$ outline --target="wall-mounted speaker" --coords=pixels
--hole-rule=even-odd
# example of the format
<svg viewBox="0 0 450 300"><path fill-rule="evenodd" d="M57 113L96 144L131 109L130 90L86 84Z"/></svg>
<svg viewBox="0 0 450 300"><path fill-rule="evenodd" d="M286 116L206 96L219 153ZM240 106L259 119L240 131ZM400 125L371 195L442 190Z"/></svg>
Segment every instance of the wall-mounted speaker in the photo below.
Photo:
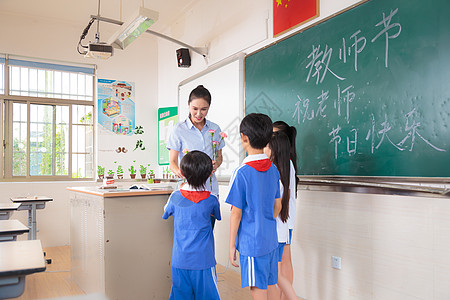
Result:
<svg viewBox="0 0 450 300"><path fill-rule="evenodd" d="M181 48L176 50L178 67L186 67L186 68L191 66L191 60L190 56L189 49L185 48Z"/></svg>

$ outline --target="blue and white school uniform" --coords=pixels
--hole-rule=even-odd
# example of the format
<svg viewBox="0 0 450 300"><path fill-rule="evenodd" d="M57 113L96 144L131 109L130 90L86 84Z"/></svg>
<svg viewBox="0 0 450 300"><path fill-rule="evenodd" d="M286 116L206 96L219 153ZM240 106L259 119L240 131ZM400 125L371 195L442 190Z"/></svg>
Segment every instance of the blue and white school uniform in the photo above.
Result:
<svg viewBox="0 0 450 300"><path fill-rule="evenodd" d="M268 285L276 284L278 279L277 256L276 250L278 246L276 219L273 216L274 203L276 198L280 198L280 193L279 182L280 176L277 169L264 153L255 155L250 155L245 158L242 165L235 170L230 181L229 188L229 192L225 202L230 204L242 210L242 216L238 231L236 242L236 248L239 252L241 265L241 281L242 287L251 286L255 286L261 289L267 289Z"/></svg>
<svg viewBox="0 0 450 300"><path fill-rule="evenodd" d="M164 213L162 218L166 220L170 216L174 216L174 236L171 265L172 263L172 285L171 294L169 299L220 299L217 287L217 283L215 265L216 265L213 233L211 225L210 216L214 215L217 220L221 219L219 203L216 196L212 195L210 191L198 191L186 184L180 190L173 192L164 208Z"/></svg>
<svg viewBox="0 0 450 300"><path fill-rule="evenodd" d="M213 151L210 130L215 130L213 137L213 141L220 141L220 134L221 130L219 126L211 121L207 120L201 131L196 128L191 121L189 117L187 119L176 124L169 138L167 145L167 149L171 150L172 149L178 151L179 153L178 161L180 162L184 155L183 150L187 149L190 151L196 150L204 152L212 159ZM212 181L212 187L209 179L206 184L207 189L214 195L218 196L219 192L218 183L215 174L213 174ZM217 150L221 150L225 145L225 140L222 140Z"/></svg>

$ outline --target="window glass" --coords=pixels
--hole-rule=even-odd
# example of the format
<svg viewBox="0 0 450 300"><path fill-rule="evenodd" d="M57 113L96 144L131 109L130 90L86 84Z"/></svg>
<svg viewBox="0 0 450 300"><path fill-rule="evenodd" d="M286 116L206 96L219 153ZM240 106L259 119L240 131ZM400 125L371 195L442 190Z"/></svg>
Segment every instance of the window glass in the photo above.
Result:
<svg viewBox="0 0 450 300"><path fill-rule="evenodd" d="M94 140L93 136L94 90L94 75L93 68L76 67L14 59L5 60L0 58L0 93L5 93L5 84L4 71L8 72L10 96L20 96L8 99L8 95L2 99L4 106L2 121L9 120L3 123L3 131L10 133L11 141L9 151L2 152L5 159L12 168L6 168L4 163L2 173L6 177L19 177L34 178L62 176L76 178L92 178L94 174ZM78 100L89 101L91 105L80 105Z"/></svg>
<svg viewBox="0 0 450 300"><path fill-rule="evenodd" d="M33 67L15 66L10 66L11 81L10 82L10 91L11 95L30 96L37 97L54 98L78 100L93 100L93 75L79 73L60 71L32 68ZM3 92L3 87L0 85L0 91ZM3 85L4 80L1 80Z"/></svg>
<svg viewBox="0 0 450 300"><path fill-rule="evenodd" d="M73 177L80 178L89 177L93 176L93 106L75 105L72 108L72 163Z"/></svg>
<svg viewBox="0 0 450 300"><path fill-rule="evenodd" d="M12 135L13 142L12 156L13 168L13 176L26 176L27 164L26 156L27 152L27 121L26 104L18 103L13 103L13 137Z"/></svg>
<svg viewBox="0 0 450 300"><path fill-rule="evenodd" d="M30 163L30 176L45 175L53 175L54 130L54 114L55 106L49 105L36 105L32 104L30 107Z"/></svg>
<svg viewBox="0 0 450 300"><path fill-rule="evenodd" d="M0 63L0 93L3 94L4 94L4 63Z"/></svg>

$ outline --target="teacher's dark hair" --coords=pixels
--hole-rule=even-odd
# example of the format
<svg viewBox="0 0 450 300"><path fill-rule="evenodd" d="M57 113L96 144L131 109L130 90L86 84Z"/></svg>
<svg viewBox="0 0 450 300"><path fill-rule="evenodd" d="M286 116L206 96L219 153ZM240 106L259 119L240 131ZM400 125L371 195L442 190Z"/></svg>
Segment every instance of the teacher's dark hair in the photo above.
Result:
<svg viewBox="0 0 450 300"><path fill-rule="evenodd" d="M290 197L289 193L290 177L290 160L289 156L290 148L290 144L288 136L284 133L280 131L274 132L272 137L268 145L271 151L271 155L270 160L274 163L278 170L280 174L280 179L283 186L283 194L281 199L282 207L279 215L282 222L285 223L289 216L289 201Z"/></svg>
<svg viewBox="0 0 450 300"><path fill-rule="evenodd" d="M207 105L211 105L211 95L208 89L206 89L203 85L199 85L194 89L193 89L189 95L188 104L189 105L192 100L199 99L203 99L209 104Z"/></svg>
<svg viewBox="0 0 450 300"><path fill-rule="evenodd" d="M272 136L273 131L272 124L270 117L264 114L258 113L252 113L244 117L240 124L240 132L247 136L251 147L257 149L262 149L266 147L270 140Z"/></svg>
<svg viewBox="0 0 450 300"><path fill-rule="evenodd" d="M182 159L180 163L180 169L183 175L186 179L189 184L194 188L198 190L205 188L205 183L211 175L213 170L212 161L210 157L206 153L199 151L195 150L187 153Z"/></svg>

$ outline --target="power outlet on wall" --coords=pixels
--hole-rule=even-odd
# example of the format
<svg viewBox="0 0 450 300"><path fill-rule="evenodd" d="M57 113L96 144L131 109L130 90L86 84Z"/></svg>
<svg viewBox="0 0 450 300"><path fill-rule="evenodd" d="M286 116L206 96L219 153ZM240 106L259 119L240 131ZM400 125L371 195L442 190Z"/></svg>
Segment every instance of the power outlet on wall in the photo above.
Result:
<svg viewBox="0 0 450 300"><path fill-rule="evenodd" d="M341 270L342 265L341 264L341 257L333 256L332 257L332 266L333 268Z"/></svg>

